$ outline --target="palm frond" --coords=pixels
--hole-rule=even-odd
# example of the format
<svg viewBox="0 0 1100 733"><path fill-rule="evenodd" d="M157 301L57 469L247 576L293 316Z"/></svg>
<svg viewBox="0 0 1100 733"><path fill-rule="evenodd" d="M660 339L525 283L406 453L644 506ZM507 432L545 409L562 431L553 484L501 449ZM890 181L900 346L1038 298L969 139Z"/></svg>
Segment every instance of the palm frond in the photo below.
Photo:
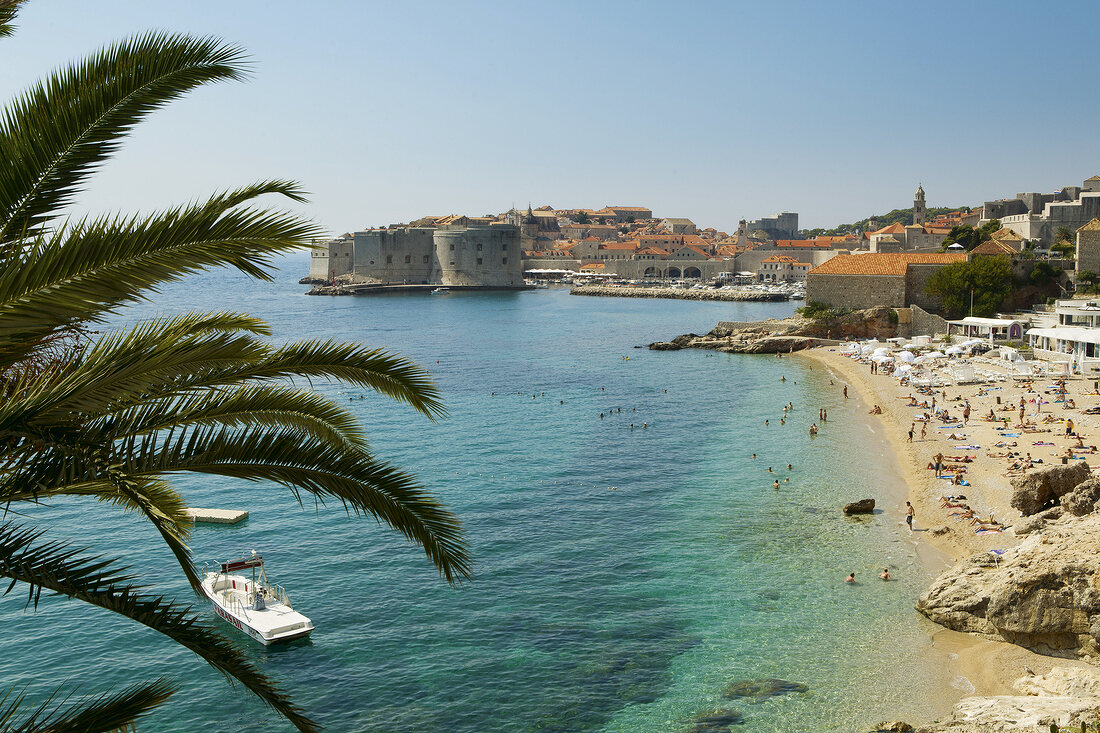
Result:
<svg viewBox="0 0 1100 733"><path fill-rule="evenodd" d="M13 34L15 29L13 23L18 10L18 6L22 4L22 0L0 0L0 38L7 37Z"/></svg>
<svg viewBox="0 0 1100 733"><path fill-rule="evenodd" d="M64 227L28 245L0 267L0 330L8 341L33 340L78 323L100 322L123 305L146 299L164 283L177 281L185 275L228 264L255 278L270 279L274 255L304 246L319 233L318 227L291 214L239 206L261 194L272 193L300 197L296 185L283 181L271 181L215 196L206 202L141 218L120 219L115 217L81 221ZM0 355L5 351L0 341Z"/></svg>
<svg viewBox="0 0 1100 733"><path fill-rule="evenodd" d="M55 542L39 542L42 533L7 522L0 526L0 576L11 580L7 593L20 581L29 587L28 603L35 603L43 589L94 605L124 616L164 635L193 652L221 673L240 682L302 731L317 731L317 726L296 706L250 661L229 641L200 622L188 606L180 606L162 597L142 594L126 568L119 567L112 561L83 555L84 550Z"/></svg>
<svg viewBox="0 0 1100 733"><path fill-rule="evenodd" d="M46 222L73 199L85 178L120 147L121 141L138 122L152 112L197 87L212 82L241 79L245 73L243 50L212 39L160 33L149 33L114 44L46 78L12 102L0 119L0 159L10 163L0 168L0 245L40 235Z"/></svg>
<svg viewBox="0 0 1100 733"><path fill-rule="evenodd" d="M322 500L336 499L358 514L365 513L385 523L419 546L448 582L453 584L470 577L471 564L460 521L411 476L377 460L368 451L334 446L292 430L245 429L240 431L204 428L185 431L168 442L148 437L135 445L127 470L134 475L160 475L181 471L215 474L250 480L270 480L288 487L300 501L302 490Z"/></svg>
<svg viewBox="0 0 1100 733"><path fill-rule="evenodd" d="M166 701L178 688L163 677L152 682L136 684L120 692L112 694L108 692L94 697L87 697L67 707L68 697L55 705L53 701L60 695L58 690L20 721L15 721L22 699L17 699L15 704L0 711L0 729L8 733L86 733L90 731L115 731L132 727L154 708Z"/></svg>

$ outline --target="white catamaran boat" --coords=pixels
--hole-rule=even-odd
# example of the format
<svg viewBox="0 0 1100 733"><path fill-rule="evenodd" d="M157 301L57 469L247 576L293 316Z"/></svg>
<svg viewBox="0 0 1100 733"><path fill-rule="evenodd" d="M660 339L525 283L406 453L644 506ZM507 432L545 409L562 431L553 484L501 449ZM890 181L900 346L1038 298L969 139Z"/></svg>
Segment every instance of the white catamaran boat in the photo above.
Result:
<svg viewBox="0 0 1100 733"><path fill-rule="evenodd" d="M253 552L237 560L214 563L214 570L206 573L201 585L204 592L212 601L217 614L234 626L265 645L306 637L315 629L310 619L292 608L283 588L268 582L264 568L263 557ZM251 579L236 572L251 569Z"/></svg>

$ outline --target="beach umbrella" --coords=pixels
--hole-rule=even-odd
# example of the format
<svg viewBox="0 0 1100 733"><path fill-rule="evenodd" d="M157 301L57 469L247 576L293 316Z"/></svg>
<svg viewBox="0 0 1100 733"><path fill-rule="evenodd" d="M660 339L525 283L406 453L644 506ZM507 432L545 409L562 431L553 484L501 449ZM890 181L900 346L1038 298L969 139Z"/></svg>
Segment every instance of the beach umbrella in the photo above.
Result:
<svg viewBox="0 0 1100 733"><path fill-rule="evenodd" d="M914 369L913 365L909 363L903 363L898 365L895 369L895 375L901 375L909 372Z"/></svg>
<svg viewBox="0 0 1100 733"><path fill-rule="evenodd" d="M946 355L944 353L937 351L933 351L923 355L929 359L942 358Z"/></svg>
<svg viewBox="0 0 1100 733"><path fill-rule="evenodd" d="M960 355L963 353L963 349L958 346L951 346L945 350L945 353L950 356L953 355Z"/></svg>
<svg viewBox="0 0 1100 733"><path fill-rule="evenodd" d="M890 362L895 361L893 357L886 354L880 354L876 353L870 357L871 361L882 363Z"/></svg>
<svg viewBox="0 0 1100 733"><path fill-rule="evenodd" d="M906 362L913 362L916 357L911 351L906 350L898 353L896 357L899 361Z"/></svg>

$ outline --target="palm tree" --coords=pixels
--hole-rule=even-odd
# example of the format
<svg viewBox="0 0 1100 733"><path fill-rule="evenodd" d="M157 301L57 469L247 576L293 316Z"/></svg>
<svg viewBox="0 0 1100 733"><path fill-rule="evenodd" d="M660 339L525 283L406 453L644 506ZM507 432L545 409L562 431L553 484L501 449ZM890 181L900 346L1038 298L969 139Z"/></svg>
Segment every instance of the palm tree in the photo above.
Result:
<svg viewBox="0 0 1100 733"><path fill-rule="evenodd" d="M212 39L151 33L113 45L41 82L8 105L0 123L0 284L0 502L7 506L65 496L108 502L152 522L194 588L199 582L187 543L190 529L184 501L166 478L174 472L189 471L280 483L300 498L302 491L385 522L421 548L448 583L469 578L469 559L459 521L413 478L373 456L361 428L346 410L293 380L335 379L375 390L434 419L445 414L429 374L401 357L355 344L311 340L274 347L264 322L239 313L189 313L103 333L92 332L123 307L156 294L158 286L198 271L229 265L259 279L270 279L275 255L304 246L319 230L297 217L258 206L255 199L268 193L301 202L302 191L290 181L265 181L214 194L208 200L144 216L111 215L70 221L60 216L90 174L110 157L133 126L155 109L203 84L244 77L242 50ZM317 725L229 641L203 623L189 607L147 592L130 569L15 520L0 522L0 577L27 589L32 609L43 590L105 608L166 635L250 690L304 732ZM29 710L23 696L12 691L0 699L0 730L111 730L130 725L174 692L172 681L160 679L68 704L51 699ZM10 34L17 3L0 0L0 37Z"/></svg>

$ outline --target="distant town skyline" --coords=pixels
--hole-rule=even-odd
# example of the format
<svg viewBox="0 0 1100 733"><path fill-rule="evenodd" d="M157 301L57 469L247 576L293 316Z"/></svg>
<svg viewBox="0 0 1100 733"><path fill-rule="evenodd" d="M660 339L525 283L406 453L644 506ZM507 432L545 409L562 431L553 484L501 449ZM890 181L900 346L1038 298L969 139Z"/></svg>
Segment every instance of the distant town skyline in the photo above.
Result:
<svg viewBox="0 0 1100 733"><path fill-rule="evenodd" d="M216 36L247 50L255 73L249 81L202 89L157 113L135 133L74 207L74 213L154 209L261 178L295 178L310 192L310 204L295 208L334 233L452 213L478 215L547 204L557 208L650 207L657 217L689 217L698 224L734 232L738 222L796 210L803 228L830 227L912 205L913 192L922 183L930 207L976 205L1023 191L1049 192L1100 173L1100 142L1093 132L1100 102L1087 86L1100 5L1083 1L1046 6L1018 3L721 3L442 3L240 2L147 3L125 0L98 4L31 1L22 8L15 37L0 40L0 93L6 102L46 73L111 41L150 29Z"/></svg>

